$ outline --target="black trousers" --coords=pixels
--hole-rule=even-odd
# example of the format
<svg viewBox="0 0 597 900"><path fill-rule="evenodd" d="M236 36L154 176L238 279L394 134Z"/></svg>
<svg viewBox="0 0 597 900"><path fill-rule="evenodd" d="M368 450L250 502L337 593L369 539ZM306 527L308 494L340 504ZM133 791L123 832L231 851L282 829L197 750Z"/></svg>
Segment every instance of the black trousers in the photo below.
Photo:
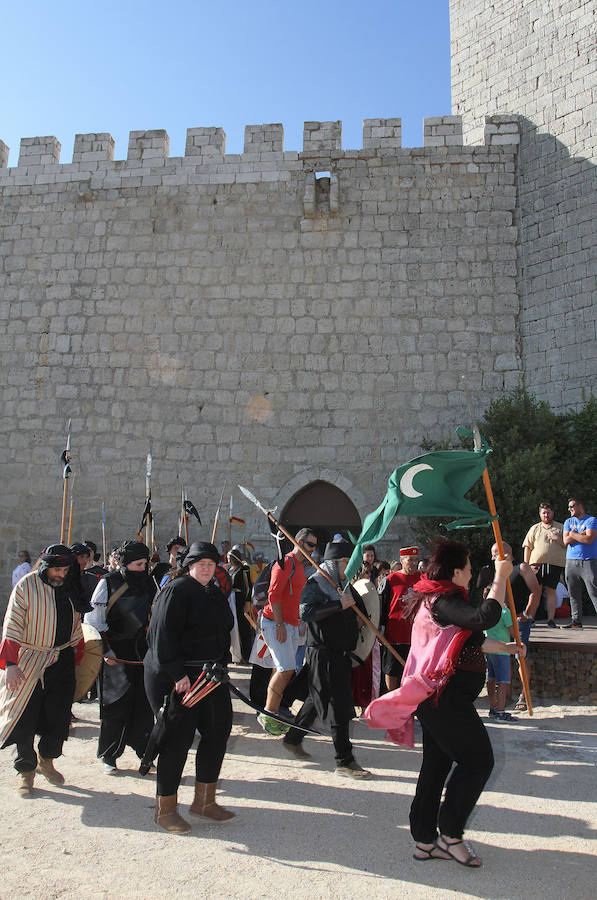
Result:
<svg viewBox="0 0 597 900"><path fill-rule="evenodd" d="M347 765L354 760L349 734L350 720L335 724L330 724L335 753L336 765L341 766ZM317 710L310 695L304 703L295 720L297 724L308 728L312 726L317 716ZM305 732L293 727L287 733L284 739L285 743L296 745L300 744L305 736Z"/></svg>
<svg viewBox="0 0 597 900"><path fill-rule="evenodd" d="M97 756L109 760L115 760L121 756L126 746L130 746L136 753L138 757L142 758L153 726L154 718L145 690L142 666L125 666L128 680L128 687L125 693L112 703L101 703L100 708L101 720Z"/></svg>
<svg viewBox="0 0 597 900"><path fill-rule="evenodd" d="M457 671L440 697L436 706L431 698L420 705L416 713L423 729L423 758L415 795L410 812L410 829L415 842L432 843L436 838L439 830L442 834L456 838L462 837L467 821L493 769L494 757L488 734L473 704L484 684L485 674ZM444 801L440 800L445 786Z"/></svg>
<svg viewBox="0 0 597 900"><path fill-rule="evenodd" d="M201 734L195 760L196 780L203 783L213 783L218 780L232 726L232 707L229 689L225 685L221 685L188 710L184 709L177 724L167 736L158 758L157 767L157 795L170 796L177 793L188 754L194 740L196 729ZM165 694L169 694L172 688L172 682L145 671L145 682L148 698L156 715L161 706Z"/></svg>
<svg viewBox="0 0 597 900"><path fill-rule="evenodd" d="M18 750L13 767L19 772L29 772L36 770L38 759L34 747L34 737L39 734L38 751L41 758L56 759L62 754L63 744L68 737L72 704L75 685L73 648L65 648L60 653L57 661L43 672L43 679L38 682L28 703L19 720L3 746L16 744Z"/></svg>

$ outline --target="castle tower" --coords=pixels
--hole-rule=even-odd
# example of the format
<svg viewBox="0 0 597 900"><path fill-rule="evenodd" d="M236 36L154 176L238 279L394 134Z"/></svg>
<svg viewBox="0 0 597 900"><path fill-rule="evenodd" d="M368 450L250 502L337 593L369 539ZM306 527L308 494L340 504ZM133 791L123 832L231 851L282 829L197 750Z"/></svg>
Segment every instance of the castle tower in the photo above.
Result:
<svg viewBox="0 0 597 900"><path fill-rule="evenodd" d="M595 52L597 5L593 0L451 0L452 113L462 115L464 140L475 144L483 134L485 115L516 114L521 117L521 141L517 166L519 219L518 275L520 302L520 331L522 362L527 388L559 409L578 405L595 384L597 372L597 305L594 301L597 269L597 82Z"/></svg>

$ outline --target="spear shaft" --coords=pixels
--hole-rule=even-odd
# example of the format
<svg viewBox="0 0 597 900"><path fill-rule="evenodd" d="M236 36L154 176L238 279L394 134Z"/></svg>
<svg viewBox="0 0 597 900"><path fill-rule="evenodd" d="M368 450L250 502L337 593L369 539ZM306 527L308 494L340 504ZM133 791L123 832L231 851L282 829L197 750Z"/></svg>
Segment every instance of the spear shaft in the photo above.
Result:
<svg viewBox="0 0 597 900"><path fill-rule="evenodd" d="M275 517L272 512L265 509L247 489L239 485L241 492L263 512L269 520L300 552L303 556L330 584L338 593L341 597L344 593L333 580L311 557L297 542L293 536L285 529ZM403 667L406 665L405 661L397 652L370 620L355 604L352 608L357 615L373 632L377 638L400 663Z"/></svg>
<svg viewBox="0 0 597 900"><path fill-rule="evenodd" d="M105 569L107 560L106 533L106 523L105 504L102 500L102 514L101 519L102 541L103 561L103 565Z"/></svg>
<svg viewBox="0 0 597 900"><path fill-rule="evenodd" d="M66 447L62 455L62 460L64 464L63 475L64 484L63 485L62 511L61 522L60 543L63 545L66 537L67 523L68 485L68 479L70 475L70 463L71 457L70 453L71 427L71 421L69 418L67 433Z"/></svg>
<svg viewBox="0 0 597 900"><path fill-rule="evenodd" d="M150 502L151 494L151 483L152 461L151 452L148 452L146 470L146 506ZM148 513L145 524L145 542L150 550L150 555L152 551L151 544L151 513Z"/></svg>
<svg viewBox="0 0 597 900"><path fill-rule="evenodd" d="M188 514L186 513L185 504L186 496L184 486L182 487L181 510L181 517L184 530L184 535L187 546L189 545L189 535Z"/></svg>
<svg viewBox="0 0 597 900"><path fill-rule="evenodd" d="M211 543L215 544L217 533L221 506L226 485L226 480L223 486L215 516L211 539Z"/></svg>
<svg viewBox="0 0 597 900"><path fill-rule="evenodd" d="M70 495L70 506L69 513L68 530L67 543L70 547L72 536L73 517L74 511L74 486L75 474L73 474Z"/></svg>

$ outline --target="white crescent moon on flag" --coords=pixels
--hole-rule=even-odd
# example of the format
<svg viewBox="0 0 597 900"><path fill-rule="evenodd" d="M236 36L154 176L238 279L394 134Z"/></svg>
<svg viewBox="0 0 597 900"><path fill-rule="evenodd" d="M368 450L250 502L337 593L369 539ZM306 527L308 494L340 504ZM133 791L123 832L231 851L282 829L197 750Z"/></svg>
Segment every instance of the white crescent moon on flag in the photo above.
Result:
<svg viewBox="0 0 597 900"><path fill-rule="evenodd" d="M419 464L409 468L403 475L399 485L401 493L405 496L411 498L416 498L422 496L421 492L415 490L413 483L414 477L420 472L424 470L433 470L433 467L427 464Z"/></svg>

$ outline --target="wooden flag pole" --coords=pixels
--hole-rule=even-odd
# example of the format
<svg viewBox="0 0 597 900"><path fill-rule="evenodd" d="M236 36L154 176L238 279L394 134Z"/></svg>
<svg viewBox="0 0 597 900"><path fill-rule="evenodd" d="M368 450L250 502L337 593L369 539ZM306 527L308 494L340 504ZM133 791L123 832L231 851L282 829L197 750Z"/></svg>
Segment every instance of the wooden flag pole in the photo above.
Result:
<svg viewBox="0 0 597 900"><path fill-rule="evenodd" d="M492 526L500 560L505 559L505 555L501 530L497 516L497 511L489 474L487 466L482 473L482 477L489 509L492 516ZM525 660L522 654L518 654L519 675L521 682L529 716L533 716L533 708L531 699L529 678ZM511 583L507 578L506 583L506 594L511 615L515 638L515 642L522 648L522 643L519 630ZM482 448L481 436L472 410L468 388L465 377L462 376L463 387L466 397L473 428L473 436L475 449L479 452Z"/></svg>
<svg viewBox="0 0 597 900"><path fill-rule="evenodd" d="M533 716L533 710L528 673L524 657L520 654L518 658L519 673L529 716ZM511 583L507 578L506 583L506 592L513 625L515 641L522 648L522 643L519 630ZM488 504L491 515L496 518L497 514L489 473L486 467L482 476ZM498 550L499 559L503 560L505 555L500 525L498 520L494 517L492 524L495 540Z"/></svg>

